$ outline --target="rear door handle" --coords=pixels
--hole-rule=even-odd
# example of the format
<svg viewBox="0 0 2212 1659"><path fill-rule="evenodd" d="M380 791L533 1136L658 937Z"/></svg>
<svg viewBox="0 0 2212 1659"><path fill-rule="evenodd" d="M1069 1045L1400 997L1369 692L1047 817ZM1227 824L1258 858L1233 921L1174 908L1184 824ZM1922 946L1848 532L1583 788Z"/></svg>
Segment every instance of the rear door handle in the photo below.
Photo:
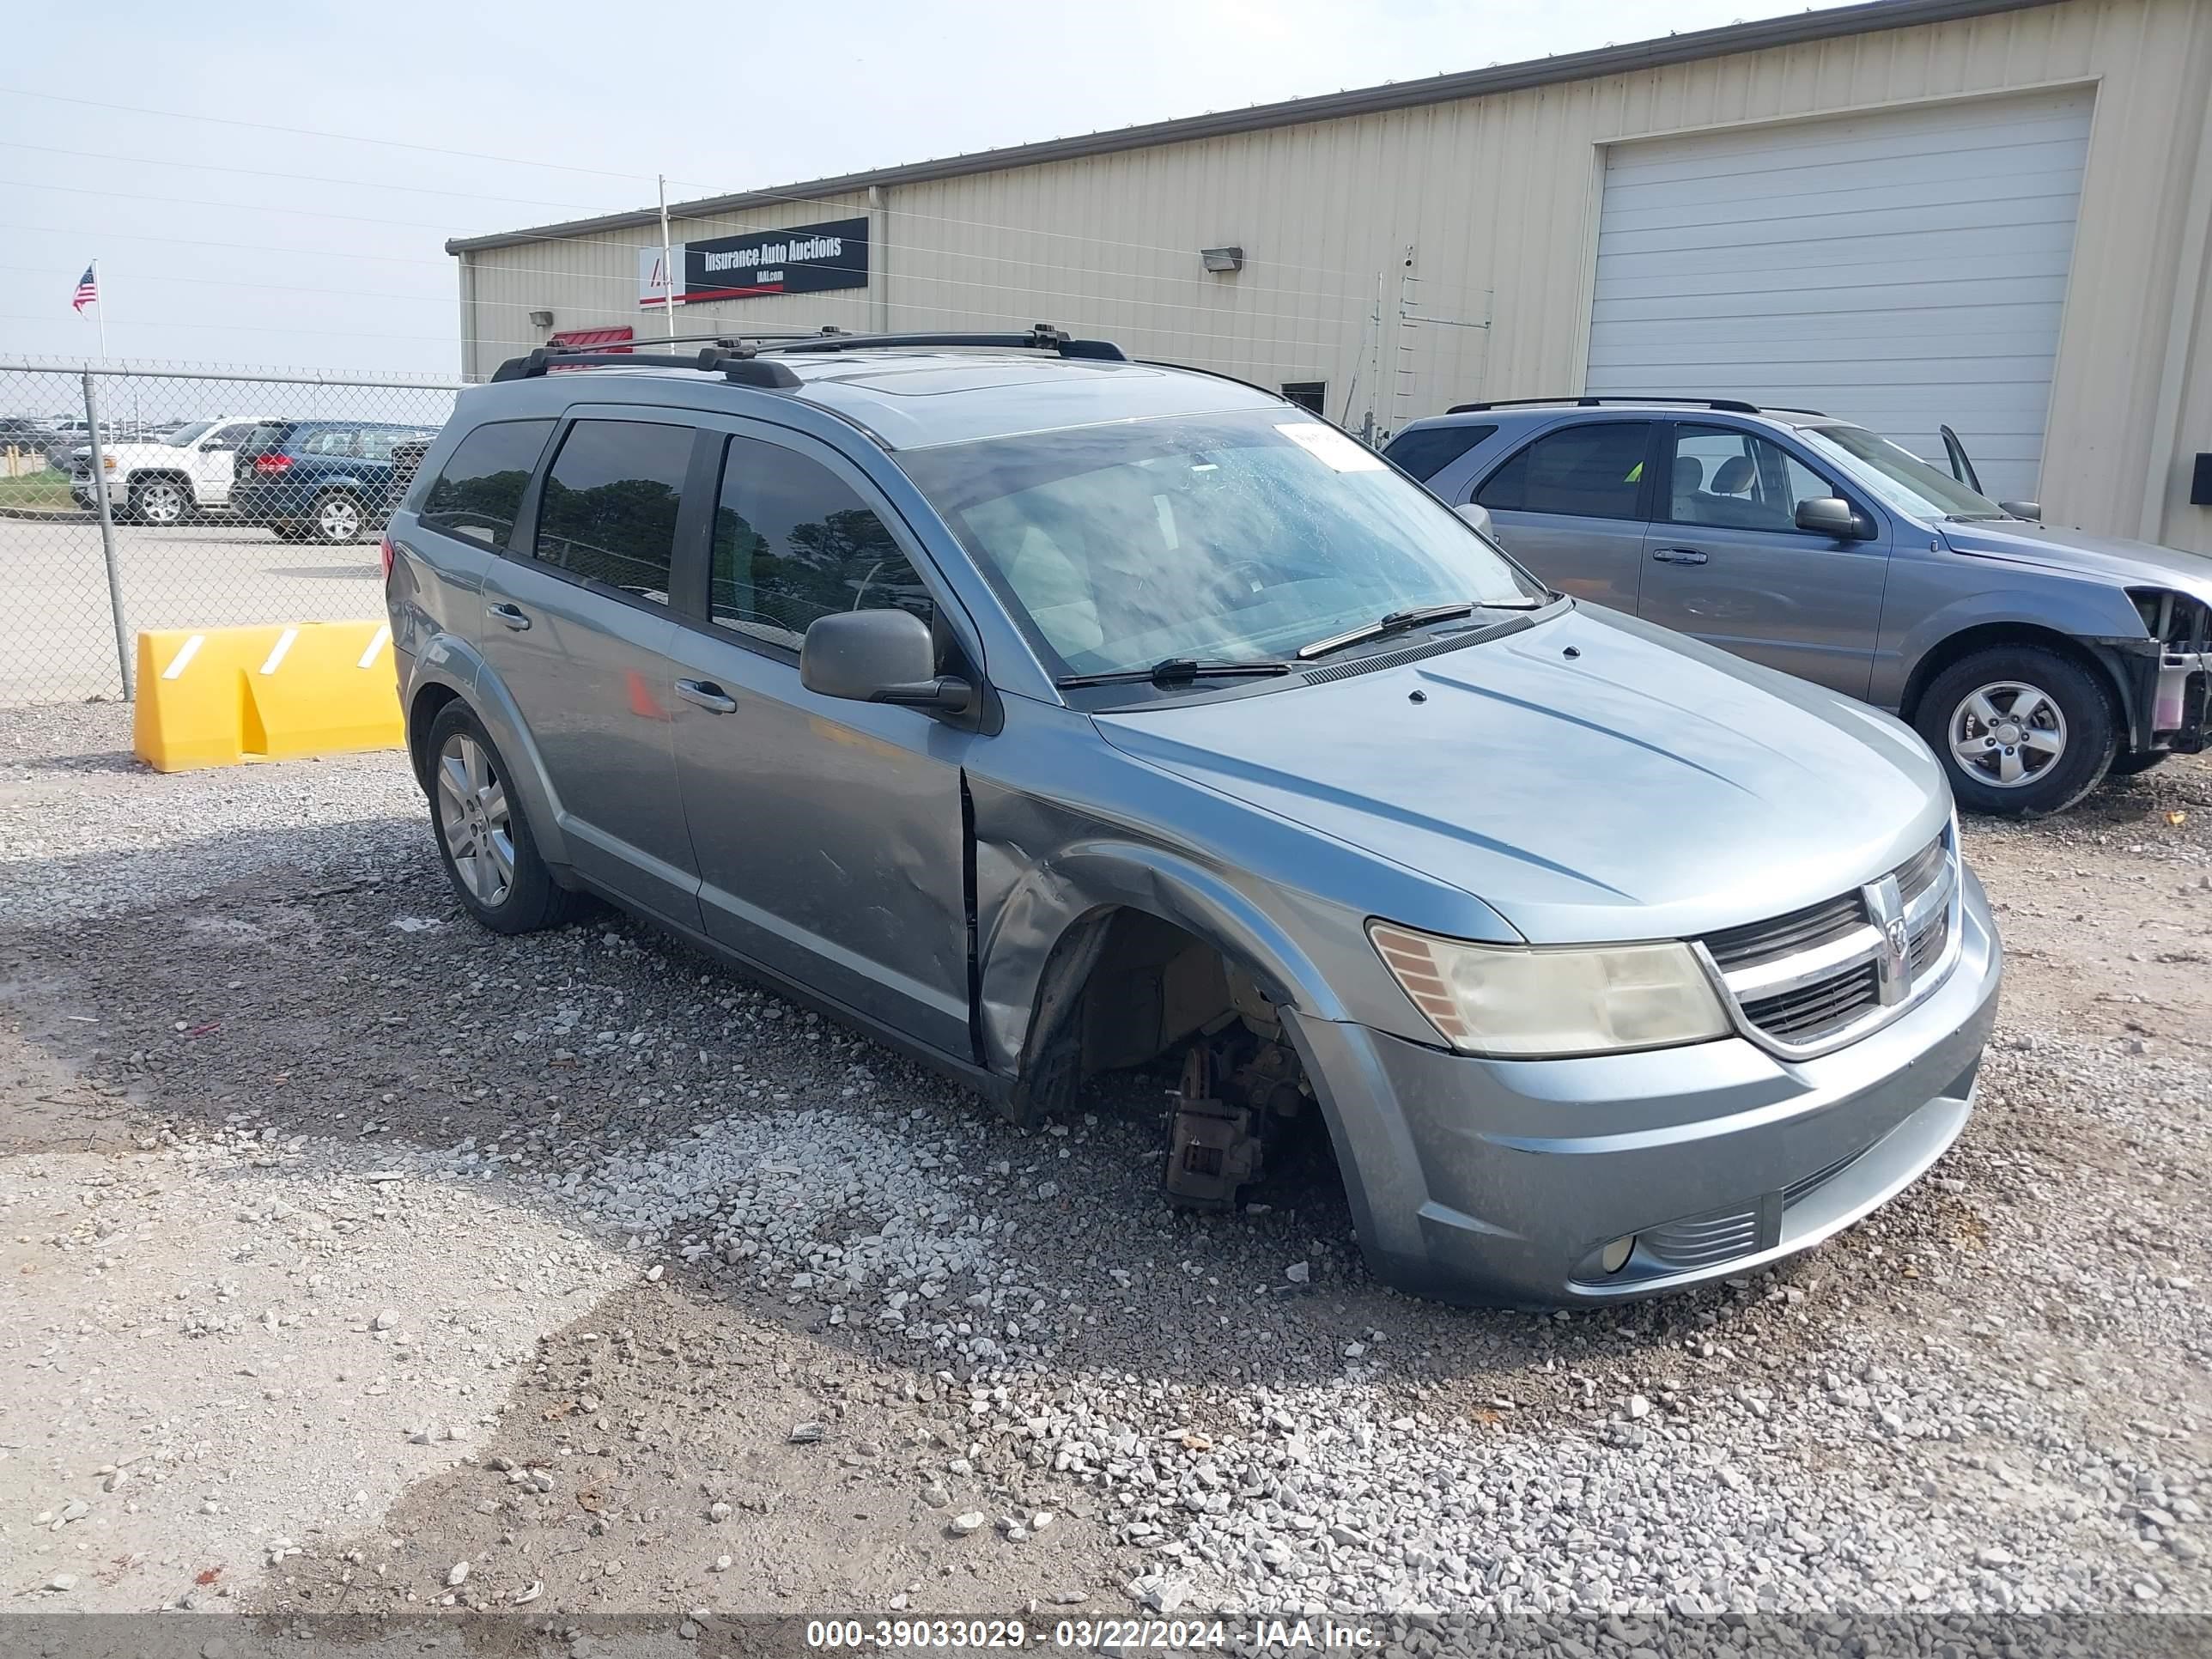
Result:
<svg viewBox="0 0 2212 1659"><path fill-rule="evenodd" d="M527 630L532 625L531 618L517 606L505 602L487 606L487 616L511 629L517 631Z"/></svg>
<svg viewBox="0 0 2212 1659"><path fill-rule="evenodd" d="M679 678L675 684L676 691L684 700L699 707L718 714L733 713L738 706L736 700L713 682Z"/></svg>
<svg viewBox="0 0 2212 1659"><path fill-rule="evenodd" d="M1699 550L1679 548L1667 548L1655 550L1651 556L1656 562L1691 565L1704 565L1709 561L1707 554Z"/></svg>

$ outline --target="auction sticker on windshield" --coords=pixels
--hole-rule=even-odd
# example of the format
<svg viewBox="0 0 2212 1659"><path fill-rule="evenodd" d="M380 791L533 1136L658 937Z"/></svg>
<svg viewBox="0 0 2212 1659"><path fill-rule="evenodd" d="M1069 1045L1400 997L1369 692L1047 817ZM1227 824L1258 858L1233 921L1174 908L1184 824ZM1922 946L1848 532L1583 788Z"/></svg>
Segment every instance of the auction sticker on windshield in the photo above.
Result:
<svg viewBox="0 0 2212 1659"><path fill-rule="evenodd" d="M1275 429L1341 473L1383 469L1384 464L1381 458L1335 428L1315 422L1278 423Z"/></svg>

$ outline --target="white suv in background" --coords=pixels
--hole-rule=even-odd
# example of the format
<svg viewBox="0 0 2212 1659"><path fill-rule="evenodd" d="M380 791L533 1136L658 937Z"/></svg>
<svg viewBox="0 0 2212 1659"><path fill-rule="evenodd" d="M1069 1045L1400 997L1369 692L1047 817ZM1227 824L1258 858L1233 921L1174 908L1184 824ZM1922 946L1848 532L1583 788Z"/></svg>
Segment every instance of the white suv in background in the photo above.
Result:
<svg viewBox="0 0 2212 1659"><path fill-rule="evenodd" d="M140 522L157 526L176 525L203 508L223 505L229 498L237 452L269 417L240 416L189 423L161 441L105 445L105 471L111 511ZM89 510L96 506L92 483L91 452L88 447L75 450L70 461L70 490L78 505Z"/></svg>

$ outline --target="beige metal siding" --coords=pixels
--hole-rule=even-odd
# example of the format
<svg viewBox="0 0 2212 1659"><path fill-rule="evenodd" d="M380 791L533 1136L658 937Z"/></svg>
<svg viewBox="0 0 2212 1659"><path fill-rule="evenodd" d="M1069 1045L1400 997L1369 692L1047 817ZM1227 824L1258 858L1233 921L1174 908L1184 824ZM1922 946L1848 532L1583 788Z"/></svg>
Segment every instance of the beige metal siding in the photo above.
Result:
<svg viewBox="0 0 2212 1659"><path fill-rule="evenodd" d="M1265 383L1326 380L1332 417L1373 411L1386 428L1462 399L1578 391L1585 354L1605 146L1626 141L2071 84L2094 86L2096 106L2047 429L2043 491L2051 520L2212 551L2212 510L2187 507L2179 456L2212 445L2212 345L2200 251L2183 272L2197 189L2202 113L2212 100L2212 6L2202 0L2066 0L2033 9L1812 42L1474 98L889 188L884 308L894 328L1054 322ZM487 332L467 366L480 374L532 340L526 311L550 307L562 325L656 320L635 307L635 230L474 252L477 315ZM854 294L752 301L678 311L680 323L870 326L867 296ZM705 224L678 222L678 239L865 212L865 200L843 199ZM1240 274L1206 275L1197 250L1225 244L1246 250ZM1401 296L1417 315L1489 327L1398 323Z"/></svg>

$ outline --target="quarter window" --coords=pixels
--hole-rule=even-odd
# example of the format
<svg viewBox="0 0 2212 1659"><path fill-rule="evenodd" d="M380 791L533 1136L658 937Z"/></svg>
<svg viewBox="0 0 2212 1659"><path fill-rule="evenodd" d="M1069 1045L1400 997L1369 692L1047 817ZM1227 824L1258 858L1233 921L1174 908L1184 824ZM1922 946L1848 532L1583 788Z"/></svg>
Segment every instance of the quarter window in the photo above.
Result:
<svg viewBox="0 0 2212 1659"><path fill-rule="evenodd" d="M928 592L883 522L851 487L811 459L760 441L735 436L729 441L714 526L709 594L709 616L717 625L795 651L813 619L836 611L901 608L931 620L934 608Z"/></svg>
<svg viewBox="0 0 2212 1659"><path fill-rule="evenodd" d="M647 422L582 420L572 426L548 475L538 520L534 556L571 574L657 603L667 604L681 491L693 441L691 428Z"/></svg>
<svg viewBox="0 0 2212 1659"><path fill-rule="evenodd" d="M1650 434L1650 422L1590 422L1565 427L1544 434L1517 453L1484 483L1474 500L1494 511L1510 511L1628 520L1636 518Z"/></svg>
<svg viewBox="0 0 2212 1659"><path fill-rule="evenodd" d="M471 429L461 441L425 495L420 514L423 526L495 546L503 546L512 531L526 489L555 422L550 420L492 422Z"/></svg>
<svg viewBox="0 0 2212 1659"><path fill-rule="evenodd" d="M1683 423L1676 427L1669 483L1669 515L1675 524L1784 532L1795 531L1796 505L1803 500L1834 495L1832 487L1771 441L1737 428Z"/></svg>

